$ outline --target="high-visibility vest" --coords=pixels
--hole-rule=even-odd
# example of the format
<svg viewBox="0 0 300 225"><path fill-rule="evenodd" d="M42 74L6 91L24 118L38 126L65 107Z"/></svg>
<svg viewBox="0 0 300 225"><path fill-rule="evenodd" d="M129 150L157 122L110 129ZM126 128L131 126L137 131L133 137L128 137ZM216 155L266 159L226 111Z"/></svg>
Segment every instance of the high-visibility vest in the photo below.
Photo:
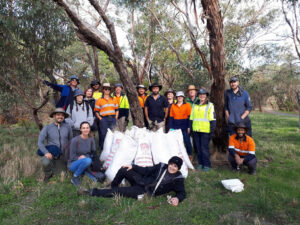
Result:
<svg viewBox="0 0 300 225"><path fill-rule="evenodd" d="M98 91L97 91L93 93L93 97L96 101L97 100L102 97L103 93Z"/></svg>
<svg viewBox="0 0 300 225"><path fill-rule="evenodd" d="M112 97L118 102L119 108L120 109L128 109L130 108L129 103L127 96L123 94L124 95L118 96L120 97L114 96Z"/></svg>
<svg viewBox="0 0 300 225"><path fill-rule="evenodd" d="M142 108L144 108L144 105L148 96L146 95L141 95L143 96L138 96L139 101Z"/></svg>
<svg viewBox="0 0 300 225"><path fill-rule="evenodd" d="M197 132L210 133L210 121L216 120L215 119L214 106L212 103L208 102L207 103L202 105L194 104L190 117L190 121L191 119L193 122L192 127L193 131Z"/></svg>

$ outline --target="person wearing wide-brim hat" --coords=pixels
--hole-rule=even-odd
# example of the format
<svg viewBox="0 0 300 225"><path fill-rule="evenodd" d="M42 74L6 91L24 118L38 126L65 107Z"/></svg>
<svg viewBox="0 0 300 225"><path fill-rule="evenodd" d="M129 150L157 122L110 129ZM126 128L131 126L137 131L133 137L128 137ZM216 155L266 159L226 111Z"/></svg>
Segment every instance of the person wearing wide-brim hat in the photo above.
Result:
<svg viewBox="0 0 300 225"><path fill-rule="evenodd" d="M203 88L198 89L198 97L199 99L195 105L193 106L190 118L190 127L193 131L193 137L194 137L197 150L198 165L197 169L206 172L210 171L211 164L210 159L209 144L210 140L214 137L214 133L216 125L216 121L214 107L213 103L208 101L209 92Z"/></svg>
<svg viewBox="0 0 300 225"><path fill-rule="evenodd" d="M96 80L93 80L90 84L90 86L93 90L93 97L96 101L97 100L102 97L101 86L101 85L100 81Z"/></svg>
<svg viewBox="0 0 300 225"><path fill-rule="evenodd" d="M80 124L84 121L86 121L92 126L94 122L93 111L93 110L89 104L84 99L85 96L82 90L76 90L74 94L74 98L73 102L69 105L66 111L70 116L70 117L66 119L66 121L72 128L74 137L80 135Z"/></svg>
<svg viewBox="0 0 300 225"><path fill-rule="evenodd" d="M249 136L246 133L249 128L243 123L237 123L239 124L235 124L234 129L235 133L229 138L229 152L228 159L231 165L233 170L239 171L242 165L246 165L248 167L249 171L250 174L255 175L256 173L257 159L255 155L255 143L253 139Z"/></svg>
<svg viewBox="0 0 300 225"><path fill-rule="evenodd" d="M58 108L60 107L66 110L66 109L68 106L73 100L73 95L75 91L79 89L78 86L79 82L79 78L77 76L73 75L72 75L67 82L69 84L67 85L63 85L51 83L51 82L45 80L41 81L46 85L57 91L61 92L61 96L59 100L56 104L56 108Z"/></svg>
<svg viewBox="0 0 300 225"><path fill-rule="evenodd" d="M248 136L252 136L251 120L249 116L250 113L252 109L252 104L248 92L242 88L239 84L239 80L238 77L234 76L229 79L230 90L228 88L225 92L224 106L225 112L225 116L227 120L228 124L228 129L229 135L235 134L234 133L234 128L233 130L234 125L239 123L241 122L245 124L249 129L247 131Z"/></svg>
<svg viewBox="0 0 300 225"><path fill-rule="evenodd" d="M125 93L122 92L124 88L122 84L121 83L117 83L114 85L114 89L113 98L117 101L119 108L119 114L117 120L117 124L116 126L119 131L124 132L125 132L129 121L128 116L129 118L129 108L130 108L128 99Z"/></svg>
<svg viewBox="0 0 300 225"><path fill-rule="evenodd" d="M152 88L154 87L158 87L160 92L161 88L162 90L162 85L161 85L157 83L153 83L153 84L149 86L149 89L152 93Z"/></svg>
<svg viewBox="0 0 300 225"><path fill-rule="evenodd" d="M191 112L192 109L190 105L184 101L185 97L184 93L182 91L178 91L176 94L177 102L171 106L170 111L169 126L171 131L177 129L181 129L185 146L190 159L192 162L192 147L189 134L190 133L189 124L189 119Z"/></svg>
<svg viewBox="0 0 300 225"><path fill-rule="evenodd" d="M162 88L162 85L160 85L156 83L154 83L148 88L150 89L152 93L147 99L145 103L145 116L149 125L148 128L153 131L155 131L161 128L165 128L165 125L166 119L168 115L168 102L165 97L159 94L159 92Z"/></svg>
<svg viewBox="0 0 300 225"><path fill-rule="evenodd" d="M53 176L55 167L55 160L59 158L63 154L63 149L72 138L73 136L71 127L66 123L64 122L65 118L68 118L69 116L63 108L57 108L52 112L48 115L55 120L51 124L44 126L42 130L39 135L38 144L39 149L37 152L41 157L41 161L44 173L44 182L48 182L51 177ZM66 157L65 155L62 156ZM46 141L46 146L45 144Z"/></svg>
<svg viewBox="0 0 300 225"><path fill-rule="evenodd" d="M102 88L103 96L96 101L95 107L94 112L95 110L96 115L100 122L98 131L99 137L99 146L102 150L107 131L109 129L113 130L116 126L116 121L120 112L118 110L119 106L116 99L115 99L111 96L111 92L113 88L110 84L111 83L103 83Z"/></svg>

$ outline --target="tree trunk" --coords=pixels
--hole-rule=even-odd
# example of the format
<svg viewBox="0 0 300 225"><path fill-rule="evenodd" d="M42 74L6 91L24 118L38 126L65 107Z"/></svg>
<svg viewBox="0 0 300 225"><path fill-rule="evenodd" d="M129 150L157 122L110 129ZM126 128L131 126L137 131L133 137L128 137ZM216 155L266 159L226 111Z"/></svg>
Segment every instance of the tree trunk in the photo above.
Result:
<svg viewBox="0 0 300 225"><path fill-rule="evenodd" d="M224 103L225 81L225 56L224 43L223 24L223 20L220 9L218 0L201 0L202 5L204 14L207 19L207 28L209 32L210 61L213 80L211 87L211 101L214 103L217 123L215 133L214 143L217 150L217 152L225 152L228 146L228 138L226 128L227 127L224 115Z"/></svg>
<svg viewBox="0 0 300 225"><path fill-rule="evenodd" d="M97 48L93 46L92 49L93 47L94 61L94 73L96 80L100 81L99 67L98 62L98 52Z"/></svg>

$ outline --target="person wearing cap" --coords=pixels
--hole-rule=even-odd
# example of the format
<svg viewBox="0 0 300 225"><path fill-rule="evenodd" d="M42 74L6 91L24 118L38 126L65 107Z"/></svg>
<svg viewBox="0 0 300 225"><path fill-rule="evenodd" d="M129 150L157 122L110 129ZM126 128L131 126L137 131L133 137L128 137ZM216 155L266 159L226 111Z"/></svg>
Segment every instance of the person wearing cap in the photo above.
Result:
<svg viewBox="0 0 300 225"><path fill-rule="evenodd" d="M168 102L165 97L159 94L159 92L162 88L162 85L160 85L156 83L153 83L149 88L149 89L152 93L147 99L145 103L145 116L148 122L150 130L155 131L161 128L165 128L165 122L168 115Z"/></svg>
<svg viewBox="0 0 300 225"><path fill-rule="evenodd" d="M165 132L167 133L169 130L170 129L169 124L170 110L171 106L175 103L175 94L176 94L174 90L170 88L170 89L167 90L164 94L164 95L166 98L168 102L168 113L165 123Z"/></svg>
<svg viewBox="0 0 300 225"><path fill-rule="evenodd" d="M197 155L198 161L198 165L197 169L206 172L210 171L211 164L210 160L209 143L211 138L213 138L216 125L216 121L215 116L214 107L213 103L209 102L208 99L209 94L207 90L201 87L198 92L198 96L199 100L194 106L191 113L190 120L190 127L193 131L196 145L198 150Z"/></svg>
<svg viewBox="0 0 300 225"><path fill-rule="evenodd" d="M94 110L98 119L100 120L98 132L99 136L99 146L102 150L105 138L107 133L107 129L109 129L113 130L116 126L116 122L119 113L117 100L111 97L111 92L112 88L110 84L111 83L103 83L102 88L103 93L102 97L97 100L95 105L95 109Z"/></svg>
<svg viewBox="0 0 300 225"><path fill-rule="evenodd" d="M56 108L49 116L54 119L53 123L43 127L43 128L39 135L38 141L38 145L39 149L42 153L41 161L44 173L44 182L48 182L51 177L53 176L55 167L55 160L56 158L53 153L53 150L62 152L69 142L73 137L72 130L70 126L66 123L64 123L65 118L69 116L64 109L60 108Z"/></svg>
<svg viewBox="0 0 300 225"><path fill-rule="evenodd" d="M127 96L123 93L122 94L123 89L123 85L119 83L116 83L114 87L114 91L113 98L116 100L119 107L119 114L117 120L117 129L122 132L125 132L127 126L129 121L128 119L129 115L129 104Z"/></svg>
<svg viewBox="0 0 300 225"><path fill-rule="evenodd" d="M74 137L80 135L80 124L84 121L86 121L92 126L94 122L93 110L89 104L85 101L84 100L84 93L80 90L76 90L74 94L74 98L73 102L69 105L66 111L69 115L69 116L66 120L66 121L72 128Z"/></svg>
<svg viewBox="0 0 300 225"><path fill-rule="evenodd" d="M145 110L144 108L145 102L148 96L146 92L147 90L147 89L144 85L140 84L139 86L138 84L136 88L138 93L138 98L141 106L143 110L144 121L145 127L148 127L148 122L145 116Z"/></svg>
<svg viewBox="0 0 300 225"><path fill-rule="evenodd" d="M253 139L249 136L246 133L249 128L244 124L240 123L234 126L235 134L229 137L229 152L228 159L231 165L234 170L239 171L242 165L246 165L248 167L250 175L255 175L256 173L257 159L255 155L255 143Z"/></svg>
<svg viewBox="0 0 300 225"><path fill-rule="evenodd" d="M93 97L96 101L97 100L102 97L102 93L100 89L101 88L101 84L100 81L96 80L93 80L90 84L90 86L93 90Z"/></svg>
<svg viewBox="0 0 300 225"><path fill-rule="evenodd" d="M184 92L180 91L176 93L177 103L172 105L170 109L169 128L170 126L171 131L177 129L181 129L183 136L184 142L186 149L191 161L192 161L192 150L191 141L189 135L190 131L189 126L189 119L191 112L192 109L190 105L184 101L185 97Z"/></svg>
<svg viewBox="0 0 300 225"><path fill-rule="evenodd" d="M91 191L82 189L78 191L78 194L87 194L91 196L106 197L112 197L118 194L122 196L129 197L137 199L141 195L147 194L151 196L159 196L171 192L175 192L175 196L171 198L170 202L173 206L177 206L181 202L183 201L186 195L184 184L184 178L179 170L181 167L183 162L181 158L174 155L168 162L168 164L160 163L154 166L150 167L142 167L135 165L127 165L120 168L111 184L111 189L99 189L95 188ZM131 187L118 187L124 178L130 183Z"/></svg>
<svg viewBox="0 0 300 225"><path fill-rule="evenodd" d="M232 77L229 79L230 89L226 90L225 93L225 102L224 106L225 112L225 116L228 122L228 129L229 135L235 134L233 129L234 125L241 122L245 124L249 129L247 130L247 134L252 137L251 119L250 121L249 115L252 109L252 105L251 102L250 97L247 91L245 90L240 86L239 85L239 81L237 77Z"/></svg>
<svg viewBox="0 0 300 225"><path fill-rule="evenodd" d="M68 85L64 85L56 84L43 80L43 83L48 86L57 91L61 92L61 96L59 100L56 104L57 109L59 107L60 107L64 109L65 111L68 106L73 100L74 92L80 88L77 87L79 83L80 83L78 77L74 75L72 75L67 83L68 83Z"/></svg>

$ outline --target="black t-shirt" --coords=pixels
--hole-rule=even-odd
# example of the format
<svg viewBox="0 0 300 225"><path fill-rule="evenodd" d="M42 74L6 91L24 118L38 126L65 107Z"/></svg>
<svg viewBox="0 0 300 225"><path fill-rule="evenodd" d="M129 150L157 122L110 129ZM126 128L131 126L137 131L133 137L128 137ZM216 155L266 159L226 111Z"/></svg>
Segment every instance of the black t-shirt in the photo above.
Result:
<svg viewBox="0 0 300 225"><path fill-rule="evenodd" d="M159 95L157 99L155 100L152 95L146 99L145 106L146 107L148 108L148 115L150 120L153 121L162 122L164 119L165 114L164 109L167 108L168 108L168 102L166 98L164 96L160 95Z"/></svg>

